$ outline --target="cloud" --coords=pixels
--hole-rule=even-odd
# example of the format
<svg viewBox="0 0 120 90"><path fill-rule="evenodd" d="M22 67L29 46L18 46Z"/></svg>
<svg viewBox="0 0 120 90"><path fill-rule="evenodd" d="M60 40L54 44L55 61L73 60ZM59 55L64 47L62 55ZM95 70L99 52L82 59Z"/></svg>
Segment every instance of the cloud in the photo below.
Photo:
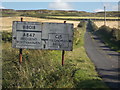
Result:
<svg viewBox="0 0 120 90"><path fill-rule="evenodd" d="M53 0L2 0L3 3L4 2L53 2ZM61 0L64 2L101 2L101 0ZM119 2L119 0L103 0L103 2ZM1 0L0 0L0 1L1 1Z"/></svg>
<svg viewBox="0 0 120 90"><path fill-rule="evenodd" d="M106 10L111 11L118 11L118 3L117 5L113 5L109 3L104 3L104 5L106 8Z"/></svg>
<svg viewBox="0 0 120 90"><path fill-rule="evenodd" d="M63 1L65 0L55 0L55 1L49 4L49 9L62 10L73 10L73 8L69 3L65 2Z"/></svg>
<svg viewBox="0 0 120 90"><path fill-rule="evenodd" d="M5 7L1 6L0 5L0 9L5 9Z"/></svg>
<svg viewBox="0 0 120 90"><path fill-rule="evenodd" d="M100 9L95 9L94 12L100 12L104 11L104 5L106 7L106 11L118 11L118 4L105 3L104 2L103 7L102 9L98 8Z"/></svg>
<svg viewBox="0 0 120 90"><path fill-rule="evenodd" d="M94 10L94 12L101 12L105 10L102 9L98 9Z"/></svg>
<svg viewBox="0 0 120 90"><path fill-rule="evenodd" d="M116 6L117 5L113 6L112 7L112 11L118 11L118 5Z"/></svg>

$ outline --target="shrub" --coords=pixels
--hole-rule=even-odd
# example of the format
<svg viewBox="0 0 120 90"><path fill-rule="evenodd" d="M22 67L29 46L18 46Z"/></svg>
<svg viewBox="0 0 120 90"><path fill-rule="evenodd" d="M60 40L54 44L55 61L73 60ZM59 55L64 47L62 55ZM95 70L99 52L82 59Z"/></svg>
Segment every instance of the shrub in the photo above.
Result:
<svg viewBox="0 0 120 90"><path fill-rule="evenodd" d="M119 30L115 28L111 28L107 26L101 26L98 30L101 35L103 35L108 39L114 41L118 41L116 40L120 38L118 36L120 35L117 35L117 34Z"/></svg>
<svg viewBox="0 0 120 90"><path fill-rule="evenodd" d="M89 22L88 20L88 29L91 31L97 31L98 29L98 28L95 24L95 23L90 20Z"/></svg>
<svg viewBox="0 0 120 90"><path fill-rule="evenodd" d="M81 21L78 25L78 27L84 27L85 23L84 19L83 21Z"/></svg>
<svg viewBox="0 0 120 90"><path fill-rule="evenodd" d="M6 42L8 41L11 42L12 40L12 33L11 32L3 31L2 34L2 40Z"/></svg>
<svg viewBox="0 0 120 90"><path fill-rule="evenodd" d="M90 20L88 23L88 27L87 27L90 31L94 32L101 37L101 38L105 43L106 44L111 47L111 48L116 50L120 50L119 46L120 42L120 30L115 28L111 28L107 26L104 25L99 28L95 25L95 23Z"/></svg>
<svg viewBox="0 0 120 90"><path fill-rule="evenodd" d="M110 43L108 45L111 47L117 47L113 49L119 49L120 39L120 30L115 28L111 28L107 26L104 25L100 27L97 32L98 32L99 35L103 38L105 42Z"/></svg>

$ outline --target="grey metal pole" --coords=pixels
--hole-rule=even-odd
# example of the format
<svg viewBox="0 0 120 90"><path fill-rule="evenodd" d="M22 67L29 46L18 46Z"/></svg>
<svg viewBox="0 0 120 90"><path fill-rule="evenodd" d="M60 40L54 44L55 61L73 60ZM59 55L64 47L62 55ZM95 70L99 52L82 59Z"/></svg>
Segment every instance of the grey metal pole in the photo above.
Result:
<svg viewBox="0 0 120 90"><path fill-rule="evenodd" d="M104 5L104 25L106 25L106 7Z"/></svg>

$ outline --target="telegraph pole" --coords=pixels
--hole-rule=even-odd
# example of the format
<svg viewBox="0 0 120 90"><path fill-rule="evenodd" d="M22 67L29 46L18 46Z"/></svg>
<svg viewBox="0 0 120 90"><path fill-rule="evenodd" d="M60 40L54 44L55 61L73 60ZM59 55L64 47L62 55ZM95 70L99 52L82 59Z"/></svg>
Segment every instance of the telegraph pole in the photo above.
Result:
<svg viewBox="0 0 120 90"><path fill-rule="evenodd" d="M104 5L104 25L106 25L106 7Z"/></svg>

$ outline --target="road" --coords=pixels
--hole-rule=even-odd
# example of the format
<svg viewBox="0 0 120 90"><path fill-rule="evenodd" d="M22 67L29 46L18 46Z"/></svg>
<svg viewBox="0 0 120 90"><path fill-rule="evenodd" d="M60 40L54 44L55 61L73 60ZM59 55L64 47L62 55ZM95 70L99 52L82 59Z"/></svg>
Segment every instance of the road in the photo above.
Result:
<svg viewBox="0 0 120 90"><path fill-rule="evenodd" d="M85 46L86 52L91 60L95 65L97 71L100 76L106 84L107 85L112 89L116 88L120 88L120 66L119 68L120 64L120 61L118 61L119 59L120 54L116 52L115 51L110 49L109 47L105 46L105 44L101 41L99 37L94 34L92 34L91 35L90 30L87 29L86 31L84 41L85 39Z"/></svg>

